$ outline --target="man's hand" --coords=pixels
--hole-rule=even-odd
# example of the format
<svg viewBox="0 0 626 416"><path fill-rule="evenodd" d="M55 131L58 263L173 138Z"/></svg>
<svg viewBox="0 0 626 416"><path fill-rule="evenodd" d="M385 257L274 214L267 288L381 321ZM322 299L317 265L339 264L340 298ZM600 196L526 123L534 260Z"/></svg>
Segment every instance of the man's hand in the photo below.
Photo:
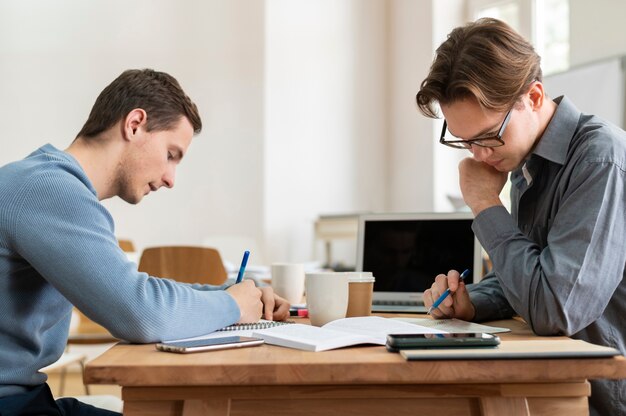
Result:
<svg viewBox="0 0 626 416"><path fill-rule="evenodd" d="M263 310L263 304L261 300L262 296L262 291L256 287L252 280L244 280L242 282L229 287L226 291L235 299L240 311L240 319L237 323L253 323L258 321L262 314Z"/></svg>
<svg viewBox="0 0 626 416"><path fill-rule="evenodd" d="M234 285L225 290L235 299L239 307L241 316L238 323L253 323L258 321L262 317L268 320L283 320L289 317L289 303L284 299L274 293L271 287L257 288L252 280L244 280L243 282Z"/></svg>
<svg viewBox="0 0 626 416"><path fill-rule="evenodd" d="M432 286L424 292L424 302L426 309L430 308L446 289L450 288L451 293L439 306L430 313L435 319L451 318L456 318L467 321L471 321L475 315L475 309L470 299L464 282L460 280L460 274L454 270L450 270L447 275L441 274L437 276Z"/></svg>
<svg viewBox="0 0 626 416"><path fill-rule="evenodd" d="M508 174L497 170L491 166L485 163L477 161L471 158L465 158L459 164L459 178L461 191L463 195L464 200L475 216L485 209L497 205L502 205L499 195L503 188L507 180Z"/></svg>
<svg viewBox="0 0 626 416"><path fill-rule="evenodd" d="M280 321L287 319L289 316L289 311L290 305L288 301L274 293L271 287L261 287L262 295L262 300L264 307L264 319Z"/></svg>

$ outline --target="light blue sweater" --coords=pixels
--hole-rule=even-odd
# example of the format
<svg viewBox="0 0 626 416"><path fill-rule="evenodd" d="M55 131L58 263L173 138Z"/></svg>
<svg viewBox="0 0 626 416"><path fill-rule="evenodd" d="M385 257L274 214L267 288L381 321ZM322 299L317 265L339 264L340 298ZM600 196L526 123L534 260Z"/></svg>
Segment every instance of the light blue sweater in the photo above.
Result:
<svg viewBox="0 0 626 416"><path fill-rule="evenodd" d="M91 319L107 328L114 336L131 342L144 343L194 336L210 332L238 321L240 314L236 301L227 293L212 286L180 284L168 279L154 278L138 272L136 264L128 260L118 246L112 216L97 199L96 192L82 168L72 156L47 144L23 160L0 167L0 397L24 392L25 387L45 383L46 375L37 371L54 362L61 356L67 341L72 303Z"/></svg>

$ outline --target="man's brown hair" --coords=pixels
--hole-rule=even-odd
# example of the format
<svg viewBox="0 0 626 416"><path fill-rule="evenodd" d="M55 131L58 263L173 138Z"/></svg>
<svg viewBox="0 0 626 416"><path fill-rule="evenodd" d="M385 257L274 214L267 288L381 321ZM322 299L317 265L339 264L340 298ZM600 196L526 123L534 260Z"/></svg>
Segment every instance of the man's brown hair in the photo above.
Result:
<svg viewBox="0 0 626 416"><path fill-rule="evenodd" d="M139 70L135 69L125 71L103 90L97 98L88 118L77 137L91 138L109 129L134 109L141 108L147 113L147 131L161 131L173 128L183 115L187 118L196 134L201 131L202 123L196 106L184 92L175 78L165 73L147 69Z"/></svg>
<svg viewBox="0 0 626 416"><path fill-rule="evenodd" d="M542 74L539 57L530 43L504 22L491 18L483 18L453 30L437 50L427 78L422 83L416 97L418 108L424 115L434 118L438 117L435 102L445 105L474 96L483 108L502 112L510 110L535 80L542 81Z"/></svg>

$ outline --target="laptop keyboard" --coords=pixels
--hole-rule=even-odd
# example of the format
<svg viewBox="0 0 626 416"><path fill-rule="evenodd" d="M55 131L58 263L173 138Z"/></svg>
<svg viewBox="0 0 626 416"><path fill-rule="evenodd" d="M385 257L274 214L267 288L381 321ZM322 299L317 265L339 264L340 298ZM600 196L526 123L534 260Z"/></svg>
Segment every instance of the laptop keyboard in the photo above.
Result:
<svg viewBox="0 0 626 416"><path fill-rule="evenodd" d="M423 305L418 304L410 305L377 305L373 304L371 310L376 313L427 313L427 308Z"/></svg>
<svg viewBox="0 0 626 416"><path fill-rule="evenodd" d="M372 304L375 305L396 306L419 306L423 305L423 302L413 301L409 300L403 301L378 300L377 300L373 300Z"/></svg>

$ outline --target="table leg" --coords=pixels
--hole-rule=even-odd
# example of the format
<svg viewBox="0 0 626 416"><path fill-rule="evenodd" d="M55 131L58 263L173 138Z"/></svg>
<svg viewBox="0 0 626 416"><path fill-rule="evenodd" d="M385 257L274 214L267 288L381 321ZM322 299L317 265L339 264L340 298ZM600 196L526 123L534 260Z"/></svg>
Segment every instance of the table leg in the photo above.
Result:
<svg viewBox="0 0 626 416"><path fill-rule="evenodd" d="M480 397L479 399L481 415L486 416L498 416L502 415L513 416L530 416L528 404L526 398L522 397Z"/></svg>
<svg viewBox="0 0 626 416"><path fill-rule="evenodd" d="M210 400L185 400L183 407L182 416L230 416L230 409L231 401L228 399L212 399Z"/></svg>

